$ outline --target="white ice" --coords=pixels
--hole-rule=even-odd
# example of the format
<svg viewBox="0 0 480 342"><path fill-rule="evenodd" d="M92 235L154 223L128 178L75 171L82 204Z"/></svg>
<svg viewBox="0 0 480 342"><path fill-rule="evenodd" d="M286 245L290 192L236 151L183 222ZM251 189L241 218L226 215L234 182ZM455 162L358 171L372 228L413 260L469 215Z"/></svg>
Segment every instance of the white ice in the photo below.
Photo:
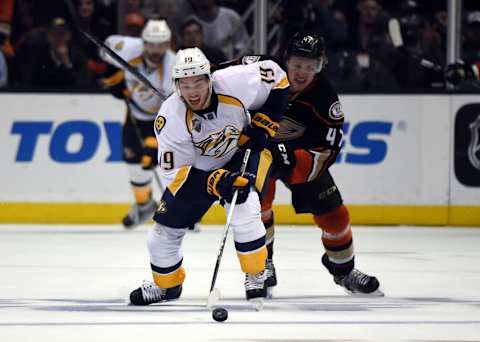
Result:
<svg viewBox="0 0 480 342"><path fill-rule="evenodd" d="M0 227L0 342L103 341L127 342L202 341L303 341L480 341L480 229L456 228L354 227L357 266L360 270L377 276L386 295L382 298L350 297L335 285L320 261L323 252L319 230L313 227L282 227L277 229L275 259L279 282L272 299L266 303L263 311L255 313L244 300L243 280L230 236L224 255L217 284L223 294L222 302L229 312L229 319L223 323L214 322L205 306L221 235L221 227L202 227L202 233L188 233L184 242L184 264L187 274L182 297L179 301L147 307L126 306L125 301L129 292L151 277L146 246L147 225L134 231L124 231L120 226L4 225Z"/></svg>

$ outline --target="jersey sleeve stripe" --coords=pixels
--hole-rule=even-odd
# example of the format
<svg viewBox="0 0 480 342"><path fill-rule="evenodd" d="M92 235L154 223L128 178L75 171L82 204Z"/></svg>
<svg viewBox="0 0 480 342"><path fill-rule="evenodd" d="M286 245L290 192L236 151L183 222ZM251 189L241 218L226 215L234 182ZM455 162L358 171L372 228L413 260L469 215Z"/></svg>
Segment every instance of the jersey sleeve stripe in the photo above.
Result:
<svg viewBox="0 0 480 342"><path fill-rule="evenodd" d="M286 75L283 79L278 82L274 88L275 89L284 89L290 86L289 82L287 77Z"/></svg>
<svg viewBox="0 0 480 342"><path fill-rule="evenodd" d="M107 87L112 87L118 84L123 81L124 77L124 72L123 70L119 70L111 76L107 78L102 79L102 83Z"/></svg>

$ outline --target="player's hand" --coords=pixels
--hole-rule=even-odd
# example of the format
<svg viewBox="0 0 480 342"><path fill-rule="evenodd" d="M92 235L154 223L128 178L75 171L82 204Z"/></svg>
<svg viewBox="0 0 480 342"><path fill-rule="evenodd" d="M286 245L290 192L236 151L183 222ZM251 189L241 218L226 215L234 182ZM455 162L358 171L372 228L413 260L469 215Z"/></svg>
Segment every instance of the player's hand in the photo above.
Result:
<svg viewBox="0 0 480 342"><path fill-rule="evenodd" d="M279 127L279 124L271 119L269 116L258 111L252 118L251 124L244 129L239 138L238 144L240 148L245 149L243 150L250 149L253 151L260 151L265 148L268 138L274 137Z"/></svg>
<svg viewBox="0 0 480 342"><path fill-rule="evenodd" d="M457 85L466 80L474 78L474 73L472 67L464 62L463 60L458 60L457 62L447 65L444 75L446 81L456 86Z"/></svg>
<svg viewBox="0 0 480 342"><path fill-rule="evenodd" d="M268 148L272 155L273 161L273 176L277 178L287 178L291 173L296 164L296 160L294 152L292 148L287 145L283 143L269 143L267 148Z"/></svg>
<svg viewBox="0 0 480 342"><path fill-rule="evenodd" d="M249 125L244 129L240 135L238 142L238 146L243 150L250 149L253 151L260 151L264 149L267 143L268 137L265 131L261 128L253 125Z"/></svg>
<svg viewBox="0 0 480 342"><path fill-rule="evenodd" d="M157 141L155 137L149 136L151 137L147 137L144 141L144 147L142 159L141 164L142 162L142 169L147 170L149 170L155 167L158 163L158 152Z"/></svg>
<svg viewBox="0 0 480 342"><path fill-rule="evenodd" d="M226 202L231 203L235 190L238 190L238 192L236 204L241 204L245 202L250 191L250 185L254 183L255 176L249 173L245 173L242 177L239 172L233 172L223 169L216 169L209 174L207 181L207 192L212 195L219 197L225 200Z"/></svg>

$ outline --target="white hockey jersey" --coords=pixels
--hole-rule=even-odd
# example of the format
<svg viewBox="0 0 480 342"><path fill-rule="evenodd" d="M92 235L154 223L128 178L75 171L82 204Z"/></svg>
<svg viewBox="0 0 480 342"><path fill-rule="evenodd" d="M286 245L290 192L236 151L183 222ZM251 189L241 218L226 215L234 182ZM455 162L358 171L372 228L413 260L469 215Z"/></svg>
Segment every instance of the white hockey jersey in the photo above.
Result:
<svg viewBox="0 0 480 342"><path fill-rule="evenodd" d="M224 166L232 157L238 149L237 144L241 132L250 123L249 112L259 108L265 103L272 89L289 87L286 74L275 62L267 60L251 64L235 66L220 70L212 74L214 95L218 101L217 109L210 113L198 115L187 108L182 98L176 93L172 94L162 105L155 121L155 131L158 143L158 156L163 184L170 184L178 171L185 166L191 166L205 171L209 171Z"/></svg>
<svg viewBox="0 0 480 342"><path fill-rule="evenodd" d="M141 38L116 35L106 38L105 44L109 47L136 69L150 81L152 85L168 96L172 92L173 86L171 74L175 57L175 53L169 50L165 53L162 64L157 68L153 69L148 67L143 58L143 42ZM126 85L130 95L128 106L132 114L136 119L144 121L150 121L154 119L163 101L156 93L135 78L135 76L124 70L124 74ZM102 56L105 61L123 70L111 57L102 52Z"/></svg>

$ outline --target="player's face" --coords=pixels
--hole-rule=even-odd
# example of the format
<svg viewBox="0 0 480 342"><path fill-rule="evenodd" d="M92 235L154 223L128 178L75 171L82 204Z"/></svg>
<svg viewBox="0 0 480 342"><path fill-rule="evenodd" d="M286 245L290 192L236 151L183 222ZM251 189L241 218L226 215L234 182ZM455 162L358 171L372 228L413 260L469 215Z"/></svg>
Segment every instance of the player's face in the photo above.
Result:
<svg viewBox="0 0 480 342"><path fill-rule="evenodd" d="M310 85L314 78L317 72L318 68L318 60L299 56L291 55L287 62L288 73L288 77L290 84L290 92L297 93L303 91L306 87Z"/></svg>
<svg viewBox="0 0 480 342"><path fill-rule="evenodd" d="M206 75L201 75L199 76L195 76L183 78L179 78L178 84L181 94L184 99L189 107L194 111L201 110L207 108L210 103L209 88L209 81Z"/></svg>
<svg viewBox="0 0 480 342"><path fill-rule="evenodd" d="M149 61L155 64L161 64L164 55L168 48L169 48L170 44L169 42L159 43L152 43L144 42L144 46L145 54Z"/></svg>

